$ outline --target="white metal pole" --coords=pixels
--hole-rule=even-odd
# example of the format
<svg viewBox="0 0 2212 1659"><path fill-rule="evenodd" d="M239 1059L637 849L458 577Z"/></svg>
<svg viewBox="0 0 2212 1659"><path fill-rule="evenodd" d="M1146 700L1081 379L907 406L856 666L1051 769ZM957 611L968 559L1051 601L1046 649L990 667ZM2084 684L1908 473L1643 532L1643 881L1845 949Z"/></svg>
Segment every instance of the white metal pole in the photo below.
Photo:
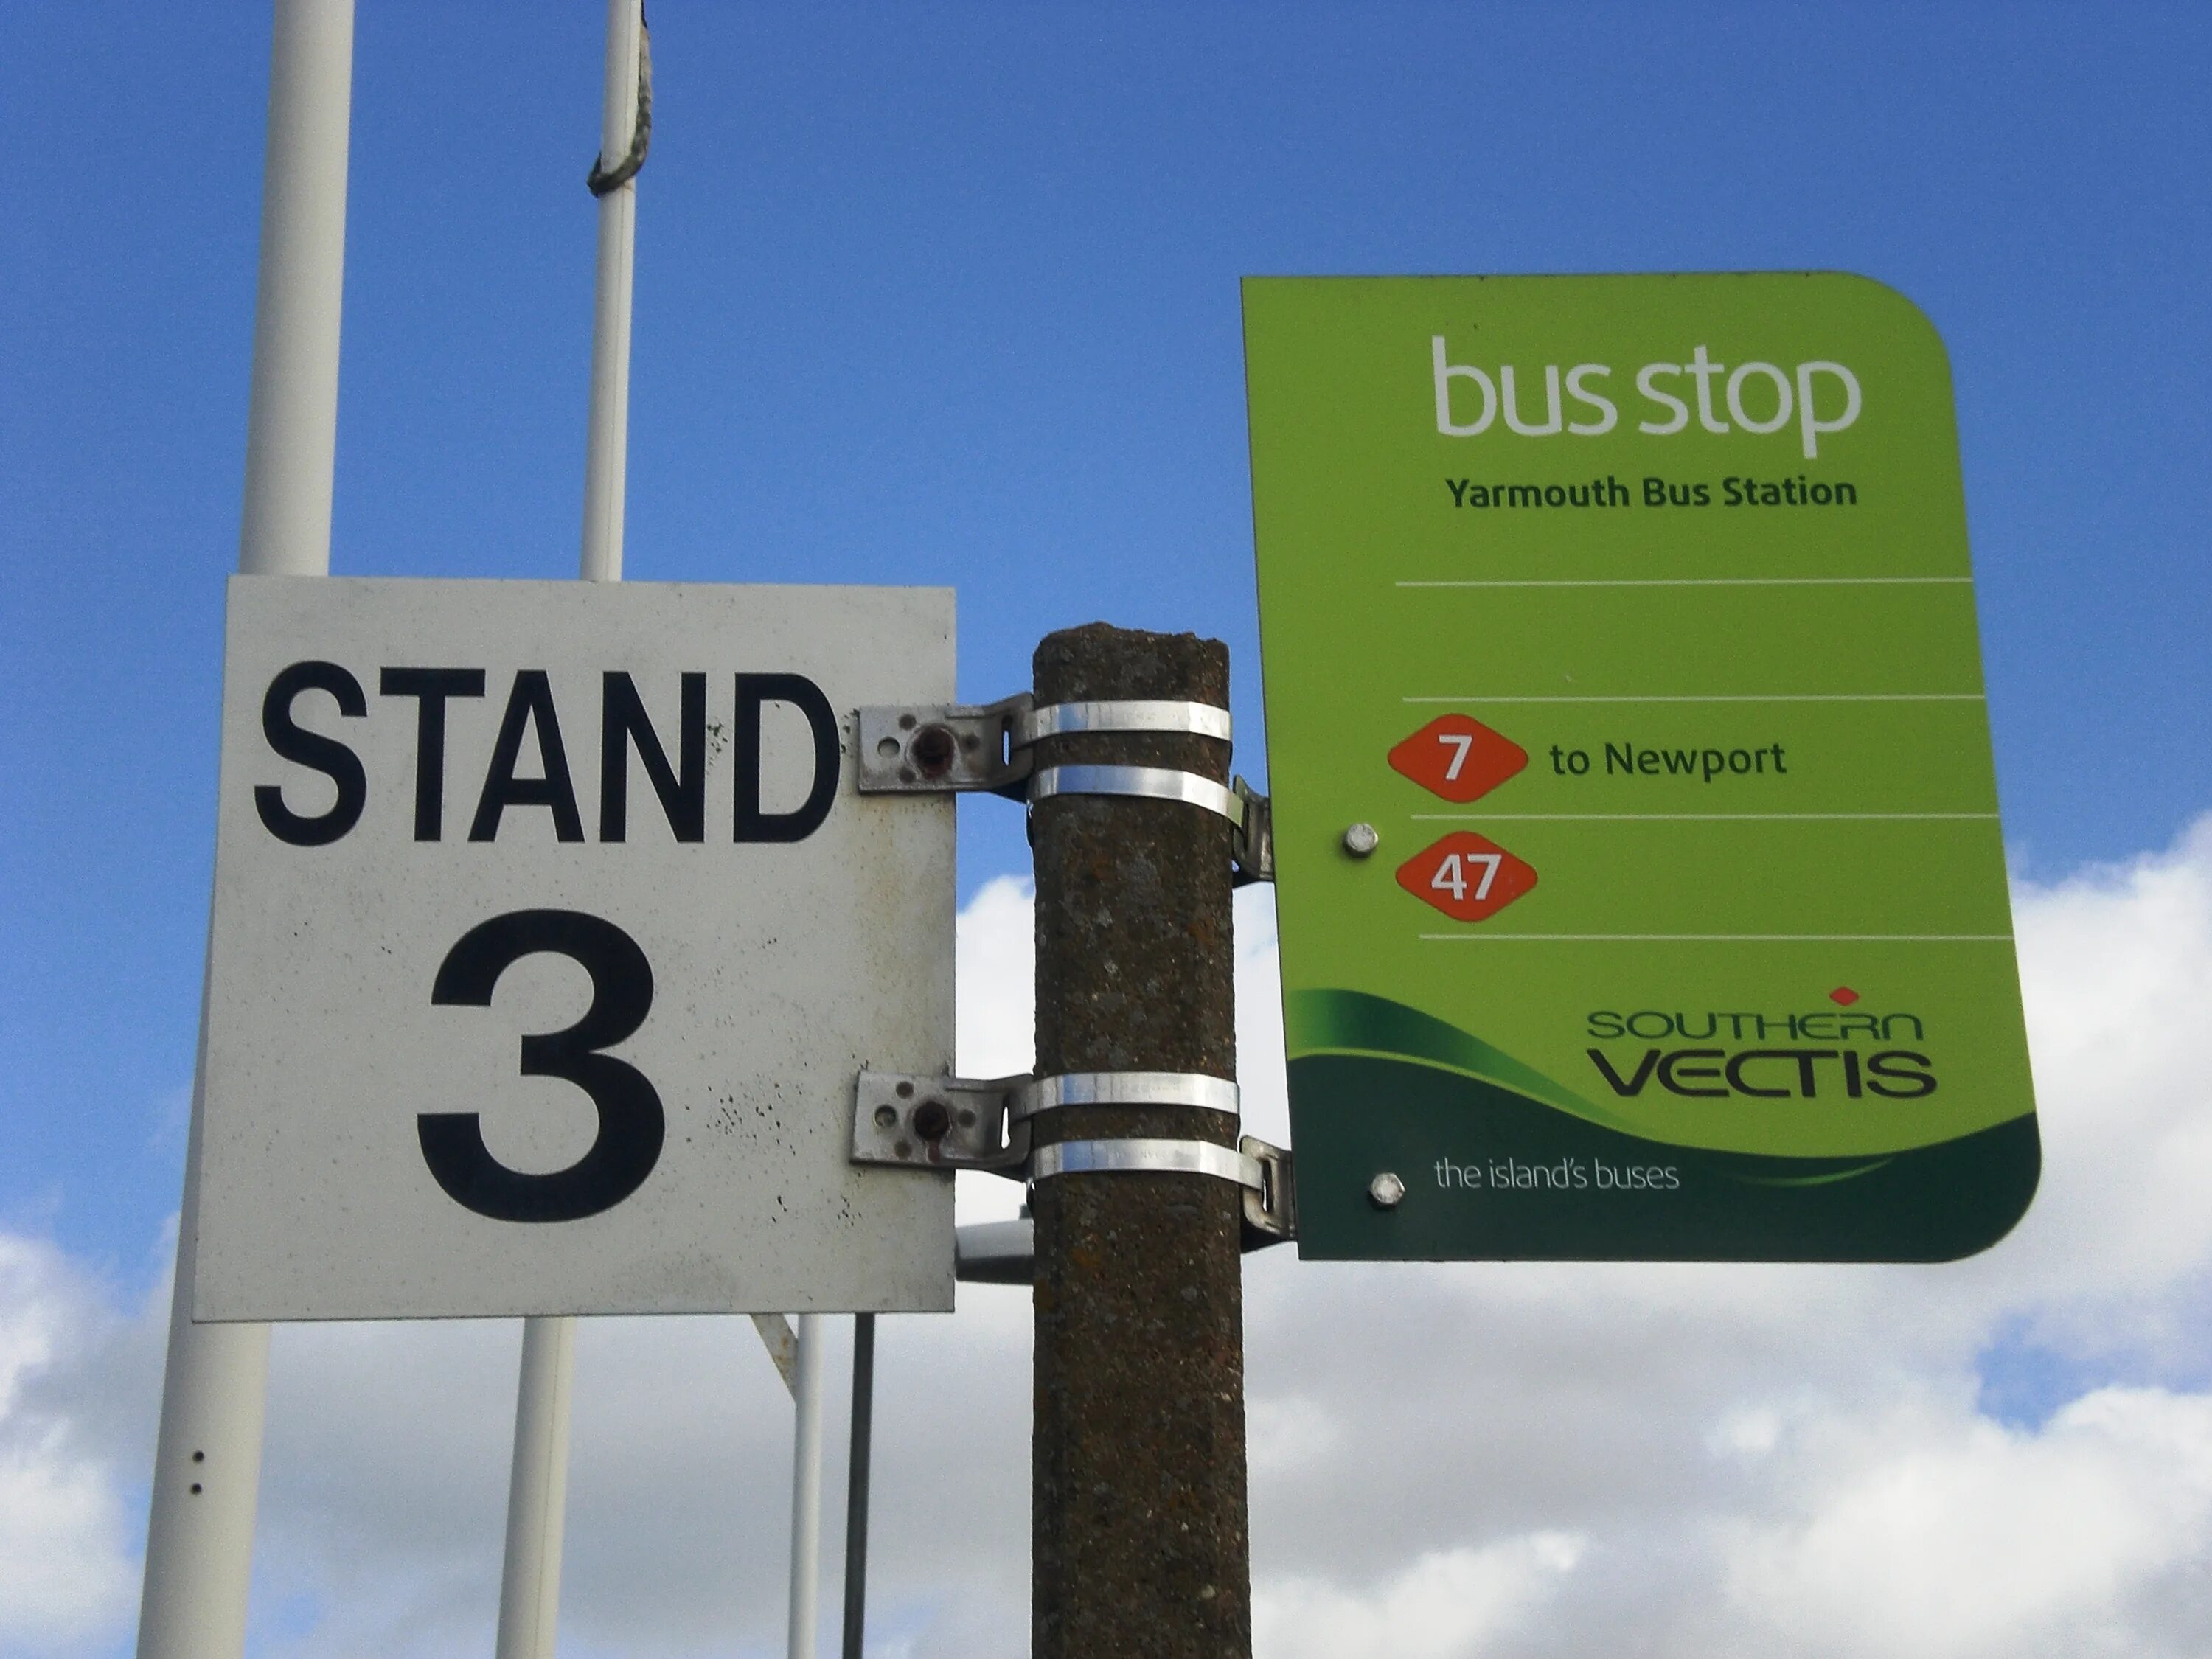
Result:
<svg viewBox="0 0 2212 1659"><path fill-rule="evenodd" d="M507 1540L496 1649L500 1659L539 1659L554 1652L563 1537L575 1322L571 1317L530 1318L525 1323Z"/></svg>
<svg viewBox="0 0 2212 1659"><path fill-rule="evenodd" d="M565 1317L526 1319L495 1659L553 1659L559 1600L574 1346L574 1320ZM599 197L594 317L580 578L617 582L622 575L635 185L634 179ZM636 120L642 0L608 0L600 167L611 171L629 152Z"/></svg>
<svg viewBox="0 0 2212 1659"><path fill-rule="evenodd" d="M275 0L262 222L240 559L242 574L317 575L328 572L337 405L353 33L353 0ZM190 1308L198 1219L198 1164L204 1073L205 986L147 1547L137 1652L142 1659L228 1659L243 1652L265 1406L270 1328L264 1324L194 1325Z"/></svg>
<svg viewBox="0 0 2212 1659"><path fill-rule="evenodd" d="M240 553L242 574L328 574L337 417L354 15L353 0L276 0L263 215Z"/></svg>
<svg viewBox="0 0 2212 1659"><path fill-rule="evenodd" d="M794 1436L787 1659L817 1659L817 1638L823 1443L823 1316L803 1313L797 1321L798 1344L794 1391L796 1408Z"/></svg>
<svg viewBox="0 0 2212 1659"><path fill-rule="evenodd" d="M622 574L636 185L634 179L599 197L594 320L580 575L586 580L618 580ZM600 167L610 173L629 155L636 124L642 0L608 0L607 46Z"/></svg>

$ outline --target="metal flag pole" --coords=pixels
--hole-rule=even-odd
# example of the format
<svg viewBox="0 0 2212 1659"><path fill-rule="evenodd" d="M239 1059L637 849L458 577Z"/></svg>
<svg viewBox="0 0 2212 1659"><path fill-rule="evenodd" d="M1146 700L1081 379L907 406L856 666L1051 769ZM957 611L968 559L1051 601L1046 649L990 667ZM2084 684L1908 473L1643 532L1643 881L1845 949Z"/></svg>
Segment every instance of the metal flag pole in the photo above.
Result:
<svg viewBox="0 0 2212 1659"><path fill-rule="evenodd" d="M275 0L262 220L239 570L245 574L328 574L337 387L353 33L353 0ZM266 1324L194 1325L191 1312L198 1205L198 1170L205 1066L205 985L147 1546L137 1652L141 1659L218 1659L243 1651L264 1419L270 1329Z"/></svg>
<svg viewBox="0 0 2212 1659"><path fill-rule="evenodd" d="M819 1562L823 1392L823 1316L805 1313L797 1319L797 1357L794 1382L795 1413L787 1647L787 1659L816 1659Z"/></svg>
<svg viewBox="0 0 2212 1659"><path fill-rule="evenodd" d="M594 319L580 579L617 582L622 575L636 175L649 131L649 94L641 88L644 47L641 0L608 0L601 146L588 182L599 203ZM497 1659L553 1659L564 1527L575 1321L559 1316L526 1319L496 1648Z"/></svg>

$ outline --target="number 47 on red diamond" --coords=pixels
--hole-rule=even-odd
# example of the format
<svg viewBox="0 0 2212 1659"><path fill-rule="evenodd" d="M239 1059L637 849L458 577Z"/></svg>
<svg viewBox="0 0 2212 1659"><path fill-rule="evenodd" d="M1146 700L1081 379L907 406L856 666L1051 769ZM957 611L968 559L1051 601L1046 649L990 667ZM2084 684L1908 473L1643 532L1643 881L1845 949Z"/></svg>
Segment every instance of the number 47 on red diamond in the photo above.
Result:
<svg viewBox="0 0 2212 1659"><path fill-rule="evenodd" d="M1534 887L1538 875L1531 866L1492 841L1472 831L1458 831L1446 836L1408 860L1395 873L1402 888L1456 921L1472 923L1486 920Z"/></svg>

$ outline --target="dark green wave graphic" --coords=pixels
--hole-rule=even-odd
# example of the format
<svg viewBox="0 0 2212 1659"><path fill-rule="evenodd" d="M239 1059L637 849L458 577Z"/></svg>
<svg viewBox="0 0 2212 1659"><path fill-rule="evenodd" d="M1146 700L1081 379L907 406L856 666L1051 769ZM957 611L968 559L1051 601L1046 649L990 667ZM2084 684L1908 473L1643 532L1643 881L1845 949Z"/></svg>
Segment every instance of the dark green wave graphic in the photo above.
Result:
<svg viewBox="0 0 2212 1659"><path fill-rule="evenodd" d="M1563 1110L1521 1089L1425 1058L1337 1051L1303 1054L1289 1067L1302 1255L1327 1260L1475 1260L1479 1259L1939 1261L1972 1254L1999 1240L2025 1212L2039 1179L2040 1148L2033 1114L1951 1140L1880 1158L1797 1158L1694 1149L1659 1143ZM1369 1200L1368 1182L1387 1170L1407 1184L1403 1202L1386 1211Z"/></svg>
<svg viewBox="0 0 2212 1659"><path fill-rule="evenodd" d="M1285 999L1285 1021L1293 1056L1326 1053L1364 1055L1429 1065L1496 1084L1571 1114L1629 1133L1635 1133L1626 1120L1468 1032L1427 1013L1386 998L1346 989L1326 988L1295 991Z"/></svg>

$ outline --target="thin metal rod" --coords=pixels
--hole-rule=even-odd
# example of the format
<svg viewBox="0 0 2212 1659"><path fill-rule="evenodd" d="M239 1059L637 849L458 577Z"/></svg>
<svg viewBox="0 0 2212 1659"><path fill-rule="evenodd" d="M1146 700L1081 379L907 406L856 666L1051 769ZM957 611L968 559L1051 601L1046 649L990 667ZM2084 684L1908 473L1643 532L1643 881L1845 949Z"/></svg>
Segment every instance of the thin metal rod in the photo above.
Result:
<svg viewBox="0 0 2212 1659"><path fill-rule="evenodd" d="M872 1429L876 1316L870 1312L855 1315L844 1564L843 1659L863 1659L872 1445Z"/></svg>
<svg viewBox="0 0 2212 1659"><path fill-rule="evenodd" d="M243 574L328 573L343 279L353 33L353 0L275 0L262 222L240 559ZM191 1319L205 1055L205 983L147 1544L137 1653L141 1659L227 1659L243 1651L264 1422L270 1328L266 1324L195 1325Z"/></svg>
<svg viewBox="0 0 2212 1659"><path fill-rule="evenodd" d="M550 1659L557 1620L568 1468L575 1320L564 1317L537 1317L525 1320L507 1536L496 1645L497 1659Z"/></svg>
<svg viewBox="0 0 2212 1659"><path fill-rule="evenodd" d="M622 575L636 185L634 179L599 198L597 266L580 574L586 580L617 580ZM641 0L608 0L607 47L600 166L613 169L629 150L636 117Z"/></svg>
<svg viewBox="0 0 2212 1659"><path fill-rule="evenodd" d="M553 1659L559 1602L575 1333L573 1318L550 1316L526 1319L495 1659ZM583 532L579 574L584 580L614 581L621 580L635 196L634 181L600 198ZM641 0L608 0L600 166L611 168L627 153L635 118Z"/></svg>
<svg viewBox="0 0 2212 1659"><path fill-rule="evenodd" d="M823 1399L823 1316L805 1313L797 1319L798 1349L796 1368L787 1659L817 1659Z"/></svg>

